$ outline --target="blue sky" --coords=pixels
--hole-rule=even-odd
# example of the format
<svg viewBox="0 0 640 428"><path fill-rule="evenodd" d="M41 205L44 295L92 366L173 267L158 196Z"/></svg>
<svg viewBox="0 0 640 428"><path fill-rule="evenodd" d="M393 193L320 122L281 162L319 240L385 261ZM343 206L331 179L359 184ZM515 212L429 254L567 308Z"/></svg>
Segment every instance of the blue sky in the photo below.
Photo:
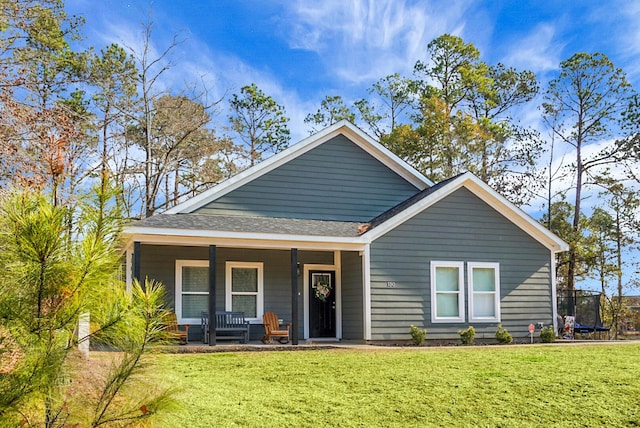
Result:
<svg viewBox="0 0 640 428"><path fill-rule="evenodd" d="M135 1L109 0L67 0L67 13L83 15L87 21L83 32L87 37L84 43L99 48L113 41L137 49L141 42L141 24L147 20L150 12L154 27L153 44L158 51L166 47L174 34L185 41L175 50L174 60L176 64L163 83L174 91L203 78L212 94L219 96L238 92L241 86L254 82L266 93L287 108L293 143L309 134L303 119L309 113L314 112L325 95L340 95L349 103L366 96L368 88L378 79L395 72L409 77L416 61L426 59L426 44L443 33L458 35L478 48L484 61L534 71L542 83L553 77L561 61L580 51L606 53L615 64L625 70L635 87L640 85L640 2L619 1L523 1L463 1L343 0L303 1L283 0L269 1L177 0ZM525 121L536 123L536 102L522 115ZM227 113L222 109L220 121Z"/></svg>

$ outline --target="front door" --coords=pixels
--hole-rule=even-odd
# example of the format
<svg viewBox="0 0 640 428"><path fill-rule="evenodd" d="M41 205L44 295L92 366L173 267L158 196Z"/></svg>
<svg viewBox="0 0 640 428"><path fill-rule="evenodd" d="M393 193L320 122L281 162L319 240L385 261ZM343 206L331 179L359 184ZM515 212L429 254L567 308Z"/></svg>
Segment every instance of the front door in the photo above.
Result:
<svg viewBox="0 0 640 428"><path fill-rule="evenodd" d="M336 338L336 302L335 271L325 271L315 270L309 272L309 318L310 337L321 338L325 337Z"/></svg>

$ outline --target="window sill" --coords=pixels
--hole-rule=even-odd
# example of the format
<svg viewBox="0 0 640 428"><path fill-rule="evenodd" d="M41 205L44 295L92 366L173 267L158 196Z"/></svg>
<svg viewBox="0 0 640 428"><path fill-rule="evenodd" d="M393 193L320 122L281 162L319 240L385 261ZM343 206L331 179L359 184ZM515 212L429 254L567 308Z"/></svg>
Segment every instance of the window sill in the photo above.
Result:
<svg viewBox="0 0 640 428"><path fill-rule="evenodd" d="M440 323L465 323L465 320L460 318L439 318L435 319L432 319L431 322L435 324Z"/></svg>
<svg viewBox="0 0 640 428"><path fill-rule="evenodd" d="M472 318L474 319L470 319L469 322L478 323L500 323L502 319L498 318Z"/></svg>

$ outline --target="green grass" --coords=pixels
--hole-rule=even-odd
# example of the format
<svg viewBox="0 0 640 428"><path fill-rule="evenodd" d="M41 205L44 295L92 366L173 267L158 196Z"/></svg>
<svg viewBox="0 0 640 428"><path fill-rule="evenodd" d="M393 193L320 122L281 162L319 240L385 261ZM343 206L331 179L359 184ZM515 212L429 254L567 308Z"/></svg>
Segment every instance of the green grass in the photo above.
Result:
<svg viewBox="0 0 640 428"><path fill-rule="evenodd" d="M521 426L528 427L551 426L640 426L640 344L599 346L539 346L403 349L330 350L163 355L157 357L160 375L167 384L179 389L175 395L182 407L166 425L176 427L251 426L361 426Z"/></svg>

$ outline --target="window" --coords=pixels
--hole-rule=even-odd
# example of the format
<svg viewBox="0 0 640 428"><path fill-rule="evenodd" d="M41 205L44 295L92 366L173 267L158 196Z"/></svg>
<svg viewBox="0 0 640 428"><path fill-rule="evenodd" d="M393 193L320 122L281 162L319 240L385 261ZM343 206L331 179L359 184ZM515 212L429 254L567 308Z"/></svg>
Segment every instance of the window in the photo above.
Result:
<svg viewBox="0 0 640 428"><path fill-rule="evenodd" d="M179 323L188 324L199 324L201 319L201 311L208 311L209 287L209 265L208 261L188 260L176 260L176 285L175 310Z"/></svg>
<svg viewBox="0 0 640 428"><path fill-rule="evenodd" d="M464 275L463 277L464 266L464 262L441 262L431 261L431 278L432 322L436 323L449 322L463 322L465 318L464 309Z"/></svg>
<svg viewBox="0 0 640 428"><path fill-rule="evenodd" d="M431 319L433 323L458 322L465 322L467 318L465 314L465 295L468 300L468 314L469 322L500 322L500 278L499 263L475 262L466 262L466 292L465 287L464 262L452 261L432 261L430 270L431 276Z"/></svg>
<svg viewBox="0 0 640 428"><path fill-rule="evenodd" d="M263 314L263 263L257 262L227 262L226 265L226 311L240 311L244 312L247 319L259 320Z"/></svg>
<svg viewBox="0 0 640 428"><path fill-rule="evenodd" d="M493 263L467 262L467 269L469 292L469 317L470 321L500 321L500 305L499 282L499 264Z"/></svg>

